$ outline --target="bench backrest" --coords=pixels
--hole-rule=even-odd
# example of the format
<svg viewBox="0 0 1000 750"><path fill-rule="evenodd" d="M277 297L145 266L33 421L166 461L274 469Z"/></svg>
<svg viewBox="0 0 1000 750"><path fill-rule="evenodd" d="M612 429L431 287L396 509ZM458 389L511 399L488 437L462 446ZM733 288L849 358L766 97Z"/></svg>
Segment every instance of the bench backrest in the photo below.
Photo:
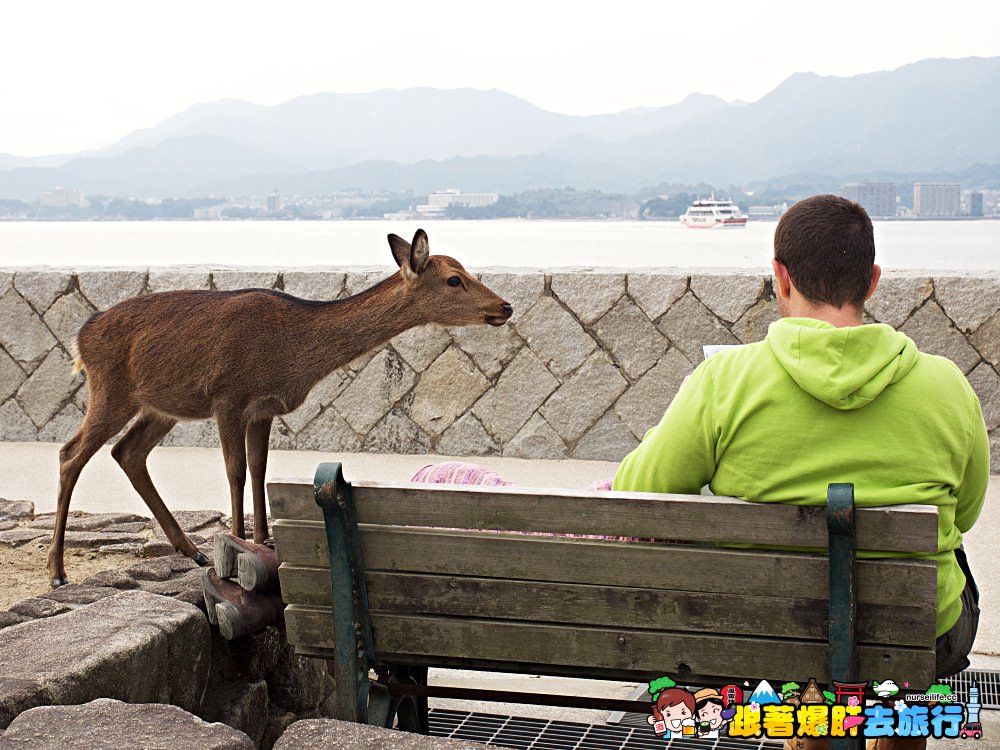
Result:
<svg viewBox="0 0 1000 750"><path fill-rule="evenodd" d="M827 520L824 507L750 503L731 498L498 487L363 483L351 485L358 518L376 658L387 663L494 669L537 674L648 679L664 674L708 682L737 676L829 681ZM936 565L931 561L908 559L861 559L858 563L860 671L862 678L901 679L923 686L934 680ZM329 564L323 518L310 481L280 481L268 484L289 639L301 654L331 657L334 653ZM937 551L937 508L914 505L856 510L858 549L897 553ZM738 549L718 544L811 547L813 552ZM550 534L651 538L672 542L643 542L577 538Z"/></svg>

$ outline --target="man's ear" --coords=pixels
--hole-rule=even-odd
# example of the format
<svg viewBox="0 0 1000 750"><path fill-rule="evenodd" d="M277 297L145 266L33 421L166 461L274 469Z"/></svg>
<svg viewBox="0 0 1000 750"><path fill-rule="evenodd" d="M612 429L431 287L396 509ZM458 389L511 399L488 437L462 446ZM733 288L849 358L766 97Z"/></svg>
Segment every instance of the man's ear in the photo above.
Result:
<svg viewBox="0 0 1000 750"><path fill-rule="evenodd" d="M873 264L872 277L870 287L865 298L866 301L871 298L876 289L876 288L881 276L881 267L877 264Z"/></svg>
<svg viewBox="0 0 1000 750"><path fill-rule="evenodd" d="M786 299L790 298L791 284L791 279L786 267L778 260L775 257L772 261L772 267L774 272L776 284L775 289L776 294L781 298Z"/></svg>

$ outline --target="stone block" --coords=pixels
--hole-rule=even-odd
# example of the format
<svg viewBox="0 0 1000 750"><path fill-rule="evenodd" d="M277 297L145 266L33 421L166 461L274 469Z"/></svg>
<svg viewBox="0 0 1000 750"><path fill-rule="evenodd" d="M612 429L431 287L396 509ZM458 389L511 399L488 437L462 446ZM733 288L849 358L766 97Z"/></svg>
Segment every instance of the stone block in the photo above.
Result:
<svg viewBox="0 0 1000 750"><path fill-rule="evenodd" d="M426 325L412 328L391 339L390 344L403 359L417 372L422 372L451 344L451 338L445 329L436 325Z"/></svg>
<svg viewBox="0 0 1000 750"><path fill-rule="evenodd" d="M573 459L587 460L619 461L638 445L638 440L624 424L614 411L610 409L577 443L572 454Z"/></svg>
<svg viewBox="0 0 1000 750"><path fill-rule="evenodd" d="M176 552L172 544L167 541L157 540L152 540L144 543L139 551L139 558L155 558L172 555Z"/></svg>
<svg viewBox="0 0 1000 750"><path fill-rule="evenodd" d="M368 432L362 448L365 452L382 453L412 454L429 453L431 442L426 433L406 415L399 411L394 409L387 414L381 422Z"/></svg>
<svg viewBox="0 0 1000 750"><path fill-rule="evenodd" d="M635 437L641 440L647 430L658 422L686 377L693 369L689 361L676 350L671 348L656 366L649 371L616 402L614 410Z"/></svg>
<svg viewBox="0 0 1000 750"><path fill-rule="evenodd" d="M64 271L46 271L28 270L16 272L13 283L14 287L39 315L43 315L56 299L67 291L73 279L72 273Z"/></svg>
<svg viewBox="0 0 1000 750"><path fill-rule="evenodd" d="M175 268L150 268L148 275L148 286L149 292L154 293L183 290L209 290L211 285L211 274L206 270Z"/></svg>
<svg viewBox="0 0 1000 750"><path fill-rule="evenodd" d="M511 324L499 328L476 326L453 327L448 329L452 337L461 349L470 356L482 372L491 378L499 374L503 368L517 353L524 343Z"/></svg>
<svg viewBox="0 0 1000 750"><path fill-rule="evenodd" d="M482 744L428 736L331 719L310 719L295 722L287 729L274 746L274 750L327 750L334 748L369 750L388 748L395 750L482 750Z"/></svg>
<svg viewBox="0 0 1000 750"><path fill-rule="evenodd" d="M262 680L249 683L234 683L222 685L208 691L205 698L205 703L199 713L202 718L208 721L224 724L243 733L251 739L254 748L258 748L269 720L268 684Z"/></svg>
<svg viewBox="0 0 1000 750"><path fill-rule="evenodd" d="M542 297L530 310L518 319L516 329L537 357L556 375L561 377L575 370L596 347L595 341L583 329L578 321L557 302L550 297Z"/></svg>
<svg viewBox="0 0 1000 750"><path fill-rule="evenodd" d="M539 411L548 423L565 441L573 442L586 432L608 409L629 384L603 352L597 351L564 383L552 395Z"/></svg>
<svg viewBox="0 0 1000 750"><path fill-rule="evenodd" d="M103 587L109 587L120 590L127 590L139 588L140 584L125 571L118 569L108 569L97 573L83 580L81 584Z"/></svg>
<svg viewBox="0 0 1000 750"><path fill-rule="evenodd" d="M131 590L57 617L15 625L0 632L0 671L6 678L0 685L0 727L6 727L17 714L38 705L83 703L97 697L109 697L137 703L167 702L193 711L198 708L208 678L210 637L207 620L198 610L172 599Z"/></svg>
<svg viewBox="0 0 1000 750"><path fill-rule="evenodd" d="M970 337L970 341L986 361L990 362L995 368L1000 368L1000 312L978 328L976 332Z"/></svg>
<svg viewBox="0 0 1000 750"><path fill-rule="evenodd" d="M435 453L451 456L478 456L497 455L500 451L499 445L486 431L478 420L470 413L466 413L452 424L442 435L435 447Z"/></svg>
<svg viewBox="0 0 1000 750"><path fill-rule="evenodd" d="M501 375L495 387L486 392L473 407L472 411L489 433L503 444L511 439L558 386L559 382L529 349L525 347L515 358Z"/></svg>
<svg viewBox="0 0 1000 750"><path fill-rule="evenodd" d="M975 331L1000 310L1000 295L997 290L1000 280L996 277L962 276L944 276L934 278L934 288L936 301L958 329L967 333Z"/></svg>
<svg viewBox="0 0 1000 750"><path fill-rule="evenodd" d="M60 411L65 403L70 400L81 383L72 373L72 361L60 347L55 346L18 390L17 397L27 415L37 427L41 427Z"/></svg>
<svg viewBox="0 0 1000 750"><path fill-rule="evenodd" d="M0 406L0 440L20 442L31 442L37 440L37 429L22 409L15 399L9 399Z"/></svg>
<svg viewBox="0 0 1000 750"><path fill-rule="evenodd" d="M180 527L184 532L194 532L209 526L217 525L224 516L223 512L212 510L180 510L171 512ZM153 527L154 534L164 535L158 523L154 522ZM140 520L149 521L140 516L138 516L131 520Z"/></svg>
<svg viewBox="0 0 1000 750"><path fill-rule="evenodd" d="M8 531L13 529L18 526L17 522L13 521L5 520L0 520L0 531Z"/></svg>
<svg viewBox="0 0 1000 750"><path fill-rule="evenodd" d="M34 311L14 289L10 289L0 300L0 346L29 373L41 362L57 343L56 339Z"/></svg>
<svg viewBox="0 0 1000 750"><path fill-rule="evenodd" d="M649 319L655 321L681 297L688 290L689 280L688 275L658 273L654 272L630 272L627 276L627 293L643 311Z"/></svg>
<svg viewBox="0 0 1000 750"><path fill-rule="evenodd" d="M658 321L657 327L691 364L697 364L703 360L703 346L709 344L736 344L740 343L698 299L688 292Z"/></svg>
<svg viewBox="0 0 1000 750"><path fill-rule="evenodd" d="M67 521L67 531L100 531L113 524L127 523L139 521L146 522L144 517L129 513L107 513L93 514L81 512L71 511ZM49 530L53 529L55 524L55 513L45 513L37 516L29 525L30 527Z"/></svg>
<svg viewBox="0 0 1000 750"><path fill-rule="evenodd" d="M742 343L752 343L763 341L767 334L769 325L781 318L775 299L762 299L746 311L743 315L733 326L732 331Z"/></svg>
<svg viewBox="0 0 1000 750"><path fill-rule="evenodd" d="M995 431L990 434L991 474L996 474L1000 473L1000 431Z"/></svg>
<svg viewBox="0 0 1000 750"><path fill-rule="evenodd" d="M357 295L367 290L398 272L397 267L386 267L347 272L345 276L344 288L341 293L341 297Z"/></svg>
<svg viewBox="0 0 1000 750"><path fill-rule="evenodd" d="M942 356L952 360L965 374L969 372L981 361L978 353L954 326L951 321L934 301L929 301L914 314L898 329L914 340L920 350L926 353Z"/></svg>
<svg viewBox="0 0 1000 750"><path fill-rule="evenodd" d="M73 292L57 299L44 315L44 321L65 349L74 357L78 353L78 333L83 324L92 316L94 311L84 300L78 292Z"/></svg>
<svg viewBox="0 0 1000 750"><path fill-rule="evenodd" d="M138 581L164 581L179 575L185 575L193 570L198 571L198 566L193 560L176 553L168 556L133 564L124 570L132 578Z"/></svg>
<svg viewBox="0 0 1000 750"><path fill-rule="evenodd" d="M565 443L541 415L535 413L520 430L503 448L503 456L536 459L564 459L567 455L567 449Z"/></svg>
<svg viewBox="0 0 1000 750"><path fill-rule="evenodd" d="M385 348L378 353L364 369L334 402L334 406L355 431L365 434L412 388L417 376L398 354Z"/></svg>
<svg viewBox="0 0 1000 750"><path fill-rule="evenodd" d="M639 377L657 362L668 347L668 342L640 309L640 308L627 298L621 301L593 326L593 332L613 358L631 378Z"/></svg>
<svg viewBox="0 0 1000 750"><path fill-rule="evenodd" d="M151 703L136 705L106 698L99 698L83 705L43 706L25 711L11 723L2 740L3 745L27 750L119 750L123 748L153 748L160 750L255 750L257 745L244 733L220 723L209 723L176 706Z"/></svg>
<svg viewBox="0 0 1000 750"><path fill-rule="evenodd" d="M985 423L989 431L1000 427L1000 377L988 363L981 363L968 374L968 380L979 398Z"/></svg>
<svg viewBox="0 0 1000 750"><path fill-rule="evenodd" d="M286 645L278 651L278 657L265 675L272 704L281 709L302 715L316 712L328 695L335 692L335 684L323 661L296 655L293 648Z"/></svg>
<svg viewBox="0 0 1000 750"><path fill-rule="evenodd" d="M151 524L147 521L137 521L135 522L115 523L104 528L103 530L112 533L135 533L149 529Z"/></svg>
<svg viewBox="0 0 1000 750"><path fill-rule="evenodd" d="M865 303L865 311L876 321L898 328L909 318L913 311L921 307L934 291L934 282L928 277L894 276L890 274L883 274L874 295Z"/></svg>
<svg viewBox="0 0 1000 750"><path fill-rule="evenodd" d="M529 311L539 298L543 295L545 283L544 275L537 271L530 270L522 272L485 272L479 275L480 281L504 300L512 305L515 321Z"/></svg>
<svg viewBox="0 0 1000 750"><path fill-rule="evenodd" d="M4 270L6 271L0 271L0 298L13 286L14 273L11 271Z"/></svg>
<svg viewBox="0 0 1000 750"><path fill-rule="evenodd" d="M21 528L17 528L8 531L0 532L0 546L17 547L37 539L46 538L50 536L50 532L42 529Z"/></svg>
<svg viewBox="0 0 1000 750"><path fill-rule="evenodd" d="M145 288L147 275L145 271L103 269L91 271L82 271L77 274L79 288L82 294L91 305L98 310L105 310L125 300L142 294Z"/></svg>
<svg viewBox="0 0 1000 750"><path fill-rule="evenodd" d="M86 531L66 531L65 536L65 547L73 548L96 549L104 545L121 544L143 544L146 540L145 536L140 534L112 533L97 531L90 532Z"/></svg>
<svg viewBox="0 0 1000 750"><path fill-rule="evenodd" d="M25 617L22 615L7 611L8 612L0 612L0 630L15 625L28 621L30 618ZM2 731L0 731L0 737L2 737Z"/></svg>
<svg viewBox="0 0 1000 750"><path fill-rule="evenodd" d="M336 410L331 406L324 410L296 435L295 444L298 449L338 452L354 452L360 448L361 442L358 436Z"/></svg>
<svg viewBox="0 0 1000 750"><path fill-rule="evenodd" d="M696 274L691 276L690 285L691 292L717 317L731 323L737 320L758 301L764 290L765 284L764 278L757 274L752 275L736 274Z"/></svg>
<svg viewBox="0 0 1000 750"><path fill-rule="evenodd" d="M9 611L29 619L42 619L56 616L71 611L71 607L66 604L53 601L47 598L39 597L33 597L14 604ZM0 685L0 695L2 695L2 685Z"/></svg>
<svg viewBox="0 0 1000 750"><path fill-rule="evenodd" d="M425 431L432 435L440 435L460 416L465 413L490 386L489 382L466 355L455 345L448 349L424 372L412 393L412 402L408 410L410 418Z"/></svg>
<svg viewBox="0 0 1000 750"><path fill-rule="evenodd" d="M273 289L276 285L278 276L276 271L253 271L231 270L212 271L211 278L213 288L222 291L232 291L250 289Z"/></svg>
<svg viewBox="0 0 1000 750"><path fill-rule="evenodd" d="M166 446L203 447L209 448L220 447L217 425L214 419L199 420L178 422L160 444Z"/></svg>
<svg viewBox="0 0 1000 750"><path fill-rule="evenodd" d="M50 420L38 431L37 440L41 442L47 442L64 443L74 436L79 429L84 419L84 414L74 403L68 403L63 409Z"/></svg>
<svg viewBox="0 0 1000 750"><path fill-rule="evenodd" d="M0 348L0 404L15 393L27 377L19 365L4 351Z"/></svg>
<svg viewBox="0 0 1000 750"><path fill-rule="evenodd" d="M340 370L336 370L314 386L300 406L288 414L282 416L282 419L295 434L301 430L319 414L321 410L333 402L347 386L350 380L346 374Z"/></svg>
<svg viewBox="0 0 1000 750"><path fill-rule="evenodd" d="M552 273L550 285L552 293L570 309L579 321L587 325L595 322L611 309L625 292L625 273L568 273Z"/></svg>
<svg viewBox="0 0 1000 750"><path fill-rule="evenodd" d="M326 301L337 299L344 288L346 274L326 271L287 271L282 274L283 290L287 293L303 299Z"/></svg>
<svg viewBox="0 0 1000 750"><path fill-rule="evenodd" d="M120 593L117 589L106 586L98 586L90 584L75 584L71 583L41 595L42 598L55 602L74 606L87 605L108 597Z"/></svg>

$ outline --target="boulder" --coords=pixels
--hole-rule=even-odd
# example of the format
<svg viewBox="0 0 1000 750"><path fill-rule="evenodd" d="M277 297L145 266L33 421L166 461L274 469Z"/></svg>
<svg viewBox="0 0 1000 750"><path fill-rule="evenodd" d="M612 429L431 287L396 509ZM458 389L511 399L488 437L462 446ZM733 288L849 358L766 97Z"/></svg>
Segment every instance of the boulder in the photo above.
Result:
<svg viewBox="0 0 1000 750"><path fill-rule="evenodd" d="M0 630L0 728L5 727L20 713L36 706L85 703L101 696L133 702L166 703L197 711L208 679L210 656L210 632L205 616L191 605L141 591L127 591L56 617L26 622Z"/></svg>
<svg viewBox="0 0 1000 750"><path fill-rule="evenodd" d="M253 750L256 746L247 735L223 724L206 722L173 705L146 704L138 705L102 698L82 705L37 707L26 711L14 719L0 741L0 747L24 750L118 750L122 748L155 748L159 750Z"/></svg>
<svg viewBox="0 0 1000 750"><path fill-rule="evenodd" d="M295 722L287 729L274 746L274 750L327 750L332 747L341 750L380 750L391 747L395 750L482 750L483 744L440 738L330 719L313 719Z"/></svg>

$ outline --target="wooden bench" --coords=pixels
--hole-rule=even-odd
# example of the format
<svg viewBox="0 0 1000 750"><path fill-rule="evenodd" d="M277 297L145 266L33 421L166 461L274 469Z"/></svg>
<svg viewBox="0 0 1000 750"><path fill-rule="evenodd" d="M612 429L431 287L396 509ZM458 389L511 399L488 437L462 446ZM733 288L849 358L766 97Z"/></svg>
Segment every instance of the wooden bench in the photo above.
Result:
<svg viewBox="0 0 1000 750"><path fill-rule="evenodd" d="M910 553L937 551L937 508L914 505L854 510L852 485L830 485L827 507L748 503L734 498L501 487L345 482L339 464L321 464L314 482L277 481L268 485L289 641L300 654L334 659L341 719L426 731L427 696L462 697L649 712L649 703L463 690L425 684L427 666L639 681L670 675L681 684L721 685L736 679L855 681L890 678L926 687L935 677L936 564L913 559L855 559L855 549ZM674 540L682 543L615 541L509 532L620 536ZM719 544L816 547L817 553L724 547Z"/></svg>

